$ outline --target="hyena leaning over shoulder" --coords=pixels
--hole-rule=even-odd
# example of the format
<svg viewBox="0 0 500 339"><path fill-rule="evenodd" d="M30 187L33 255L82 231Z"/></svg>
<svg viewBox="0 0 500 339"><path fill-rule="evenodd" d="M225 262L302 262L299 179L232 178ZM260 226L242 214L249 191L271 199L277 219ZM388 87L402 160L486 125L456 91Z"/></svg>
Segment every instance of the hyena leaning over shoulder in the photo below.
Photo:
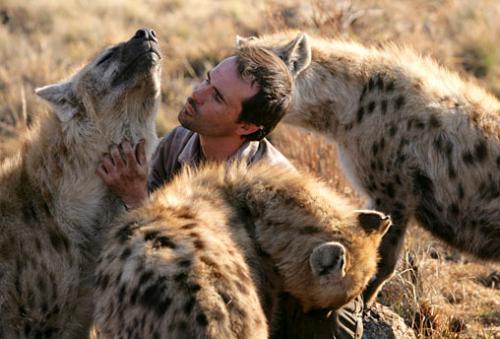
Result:
<svg viewBox="0 0 500 339"><path fill-rule="evenodd" d="M367 48L350 41L315 39L303 34L284 33L258 38L238 38L238 46L257 45L271 49L287 63L295 78L294 105L284 121L324 134L336 142L342 167L354 186L371 198L371 207L391 215L394 225L385 236L380 249L381 259L378 272L365 292L365 300L370 304L385 280L392 275L400 253L408 221L412 216L424 227L438 237L461 250L486 260L500 261L500 103L496 98L477 86L444 69L428 58L423 58L408 49L391 46L384 48Z"/></svg>
<svg viewBox="0 0 500 339"><path fill-rule="evenodd" d="M278 293L284 290L296 297L305 311L317 308L339 308L360 294L377 268L377 250L383 235L391 225L390 218L377 211L358 211L314 177L262 162L248 168L245 164L205 166L197 170L184 170L170 183L154 192L149 202L121 218L111 229L100 258L96 276L97 285L95 289L97 338L110 339L157 338L225 338L268 338L274 327Z"/></svg>
<svg viewBox="0 0 500 339"><path fill-rule="evenodd" d="M95 173L103 153L126 138L134 143L144 140L140 147L145 147L148 157L156 145L155 114L158 108L160 91L160 56L154 31L141 28L130 40L105 50L86 66L67 81L37 89L36 93L51 104L52 110L40 117L35 127L31 129L19 153L0 164L0 337L5 339L24 338L88 338L92 314L91 294L95 259L100 248L103 229L123 208Z"/></svg>

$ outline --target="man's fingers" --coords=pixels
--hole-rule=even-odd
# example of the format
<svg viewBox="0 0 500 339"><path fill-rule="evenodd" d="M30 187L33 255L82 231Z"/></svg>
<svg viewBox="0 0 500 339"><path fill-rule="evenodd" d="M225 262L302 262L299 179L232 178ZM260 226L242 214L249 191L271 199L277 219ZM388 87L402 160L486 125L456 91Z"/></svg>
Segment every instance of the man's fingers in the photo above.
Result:
<svg viewBox="0 0 500 339"><path fill-rule="evenodd" d="M145 140L141 140L136 147L136 157L141 166L145 166L147 161L146 159L145 148Z"/></svg>
<svg viewBox="0 0 500 339"><path fill-rule="evenodd" d="M97 175L106 183L108 183L108 173L105 168L103 164L101 164L97 167L96 171Z"/></svg>
<svg viewBox="0 0 500 339"><path fill-rule="evenodd" d="M114 172L115 168L115 166L109 154L106 154L103 158L101 165L102 165L108 175Z"/></svg>
<svg viewBox="0 0 500 339"><path fill-rule="evenodd" d="M123 159L117 146L113 146L111 149L111 156L115 166L119 168L120 168L124 167L125 163Z"/></svg>
<svg viewBox="0 0 500 339"><path fill-rule="evenodd" d="M135 158L134 151L129 141L123 141L121 145L128 165L130 166L134 165L137 161Z"/></svg>

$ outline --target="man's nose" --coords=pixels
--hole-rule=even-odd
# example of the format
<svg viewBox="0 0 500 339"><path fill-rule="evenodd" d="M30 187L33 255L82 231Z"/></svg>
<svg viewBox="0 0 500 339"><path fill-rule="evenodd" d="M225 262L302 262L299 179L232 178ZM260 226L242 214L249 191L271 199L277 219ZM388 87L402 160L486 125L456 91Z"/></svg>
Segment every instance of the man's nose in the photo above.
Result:
<svg viewBox="0 0 500 339"><path fill-rule="evenodd" d="M206 99L210 92L210 87L205 84L206 83L201 83L195 87L192 94L192 98L199 104L203 103Z"/></svg>

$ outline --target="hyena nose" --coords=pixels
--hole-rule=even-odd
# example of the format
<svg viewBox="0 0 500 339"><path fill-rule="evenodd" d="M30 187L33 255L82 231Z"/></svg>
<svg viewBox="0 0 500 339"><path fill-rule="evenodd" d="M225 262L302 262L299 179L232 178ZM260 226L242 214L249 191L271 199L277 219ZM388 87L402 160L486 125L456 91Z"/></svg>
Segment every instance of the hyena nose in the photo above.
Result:
<svg viewBox="0 0 500 339"><path fill-rule="evenodd" d="M151 41L157 42L157 39L156 34L152 29L144 28L140 28L135 34L133 38L148 40L153 40Z"/></svg>
<svg viewBox="0 0 500 339"><path fill-rule="evenodd" d="M310 257L310 265L313 272L318 276L332 275L341 277L344 275L345 263L345 258L346 252L345 247L341 244L337 242L329 242L321 245L315 248L312 253Z"/></svg>

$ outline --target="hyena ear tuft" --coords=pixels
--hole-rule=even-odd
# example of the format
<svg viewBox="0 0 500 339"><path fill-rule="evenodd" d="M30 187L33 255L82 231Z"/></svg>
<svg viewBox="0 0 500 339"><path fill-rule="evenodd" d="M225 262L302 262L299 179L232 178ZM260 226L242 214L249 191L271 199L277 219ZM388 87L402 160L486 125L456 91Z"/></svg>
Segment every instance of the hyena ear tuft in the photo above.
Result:
<svg viewBox="0 0 500 339"><path fill-rule="evenodd" d="M251 37L242 37L238 35L236 37L236 46L237 48L241 48L247 46L249 42L256 40L257 38L253 36Z"/></svg>
<svg viewBox="0 0 500 339"><path fill-rule="evenodd" d="M71 87L71 83L67 82L63 83L49 85L35 89L35 93L42 98L47 101L54 106L55 112L60 120L60 121L65 122L69 121L78 111L78 107L73 103L75 102L73 93Z"/></svg>
<svg viewBox="0 0 500 339"><path fill-rule="evenodd" d="M392 224L391 218L380 212L367 210L358 211L358 220L361 227L369 234L375 232L385 234L386 232Z"/></svg>
<svg viewBox="0 0 500 339"><path fill-rule="evenodd" d="M311 61L312 55L311 47L308 35L304 33L300 33L297 37L285 46L280 56L288 67L292 74L296 76L306 68L310 65Z"/></svg>

